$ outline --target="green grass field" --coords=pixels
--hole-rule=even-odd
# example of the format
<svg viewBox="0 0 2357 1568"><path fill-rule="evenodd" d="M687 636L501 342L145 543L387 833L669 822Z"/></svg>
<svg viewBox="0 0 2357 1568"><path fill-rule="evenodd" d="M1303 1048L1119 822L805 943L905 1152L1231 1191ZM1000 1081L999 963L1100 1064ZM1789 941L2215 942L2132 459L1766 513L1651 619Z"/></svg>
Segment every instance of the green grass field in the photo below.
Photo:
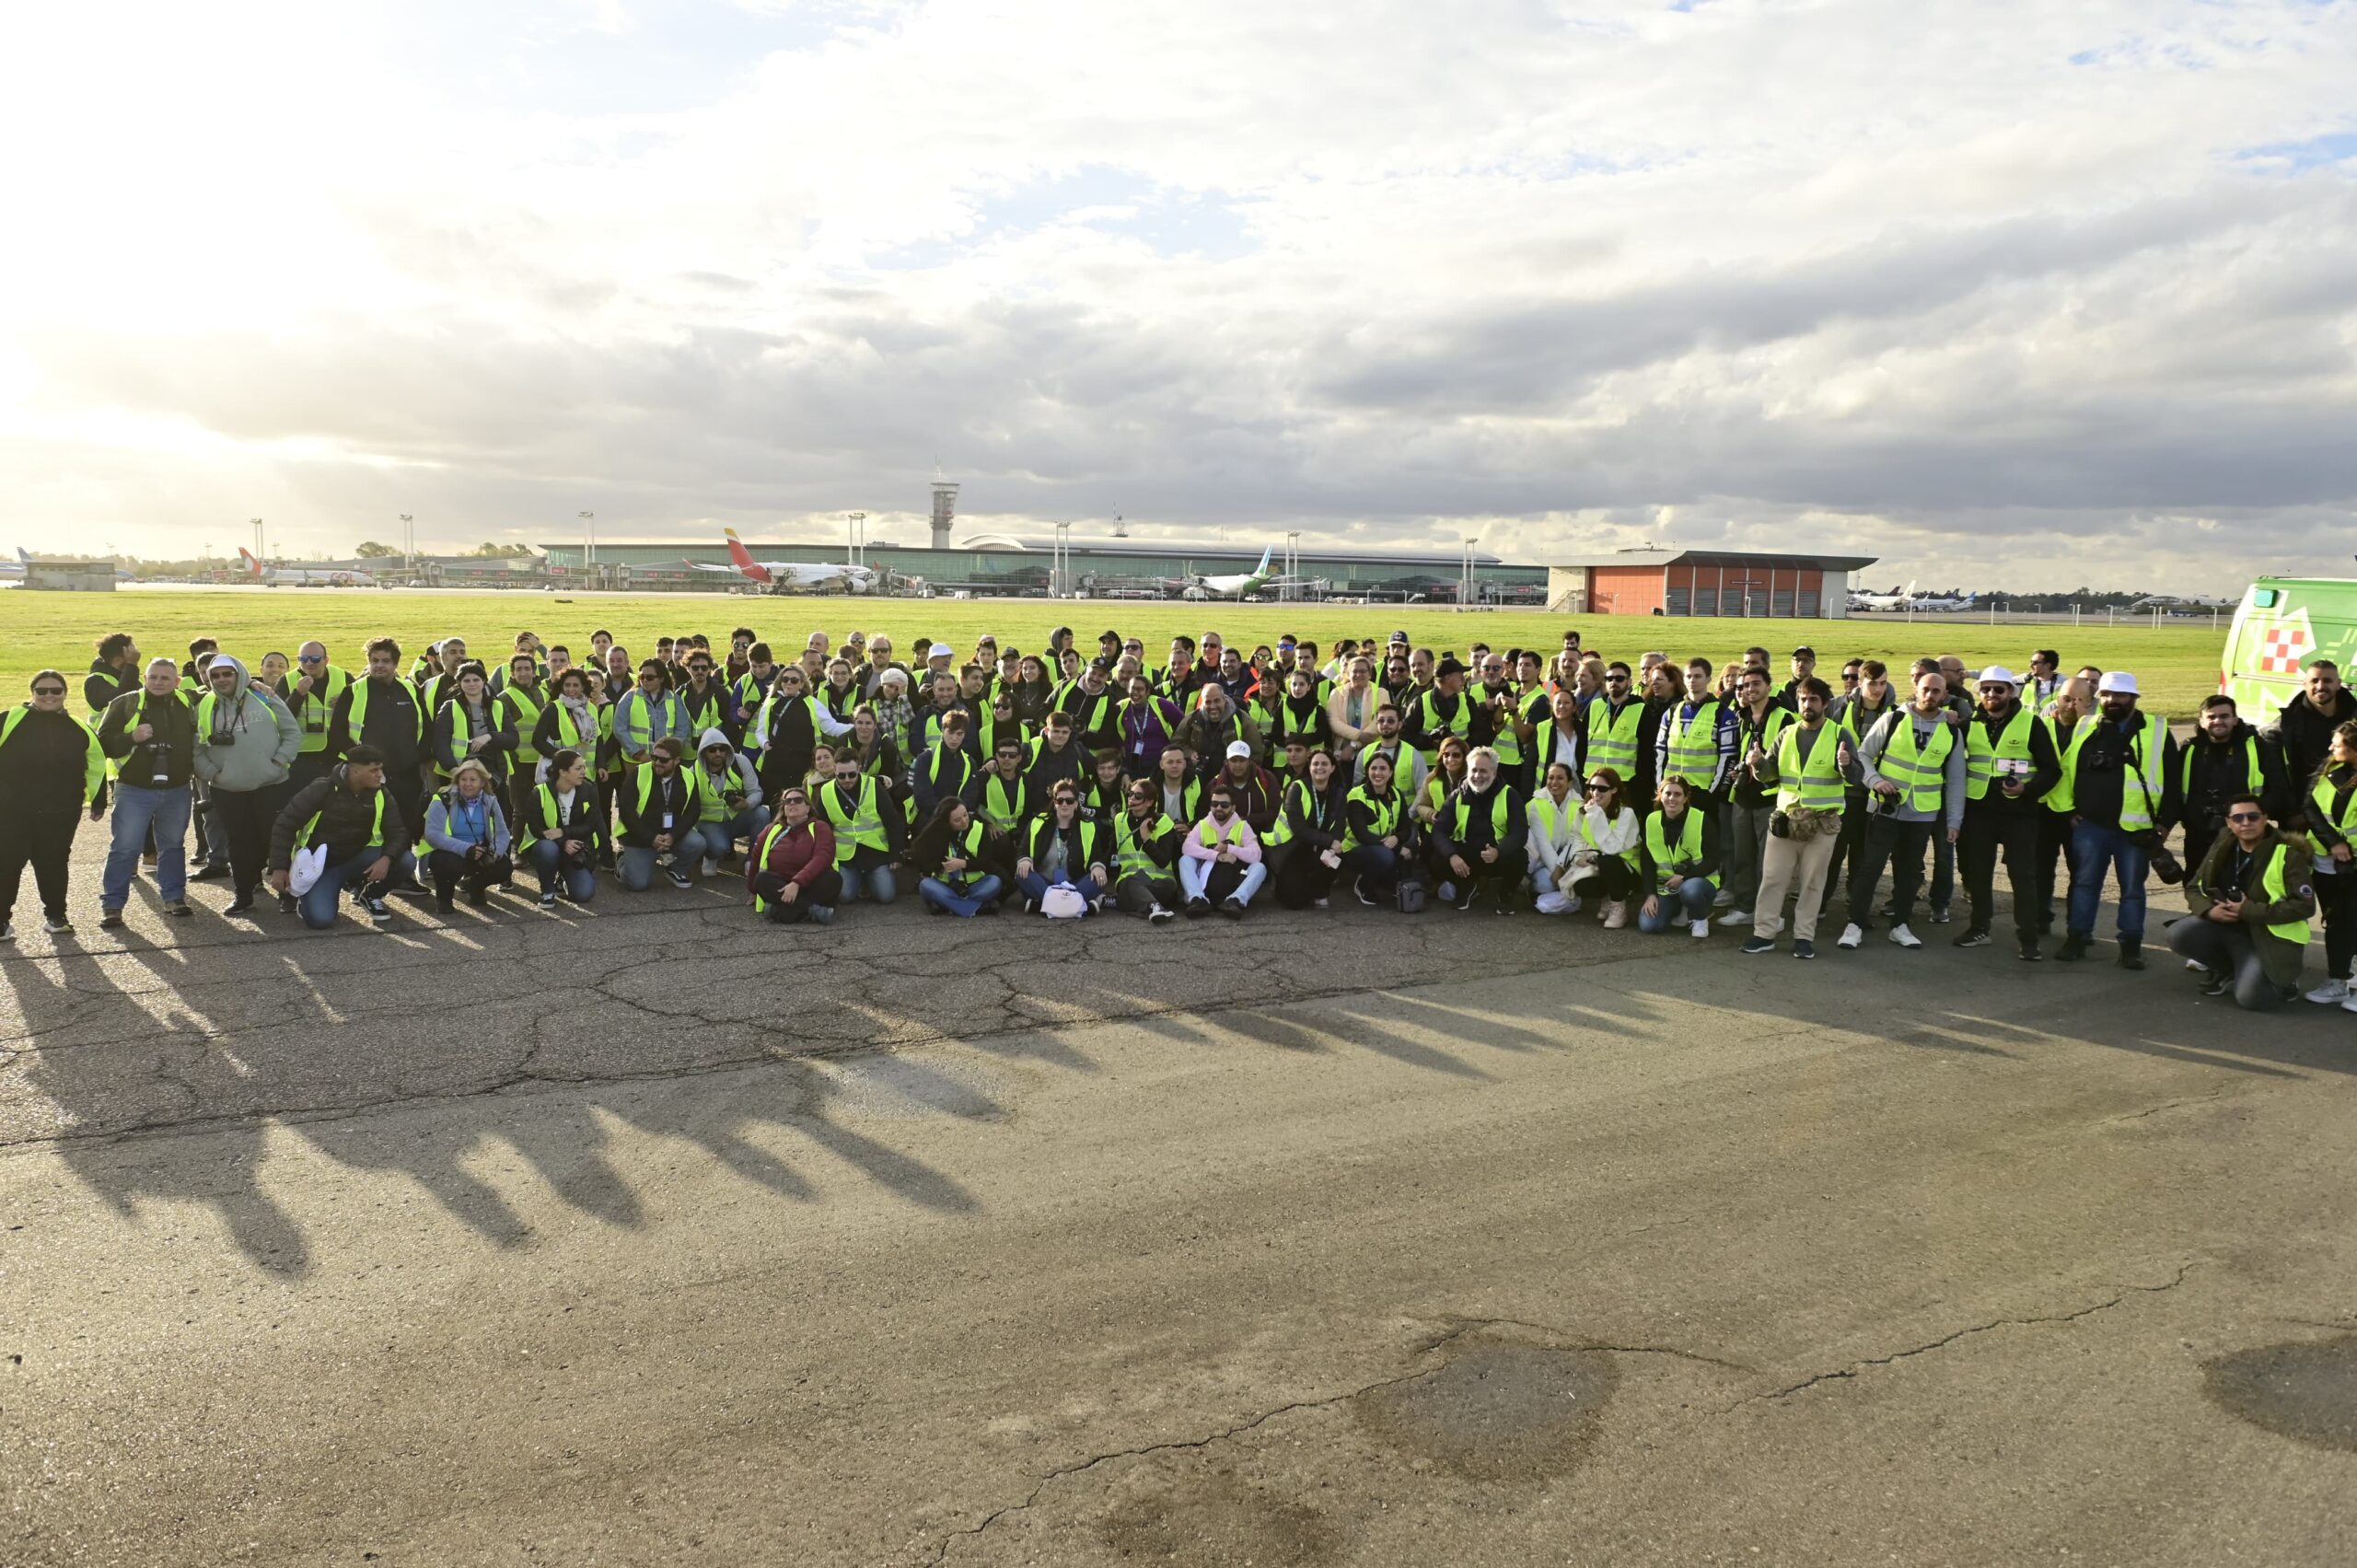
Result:
<svg viewBox="0 0 2357 1568"><path fill-rule="evenodd" d="M365 639L388 633L410 650L455 633L482 654L504 653L519 628L582 652L593 629L603 625L635 654L649 652L656 636L701 630L724 645L732 626L750 625L787 657L817 628L837 642L853 626L889 633L903 654L918 636L946 641L966 655L982 632L1027 651L1041 647L1055 626L1072 624L1087 650L1108 626L1142 637L1158 663L1172 634L1213 629L1248 647L1288 631L1329 647L1338 636L1382 637L1401 627L1421 644L1461 651L1472 641L1555 649L1566 625L1577 625L1588 648L1631 660L1651 646L1722 662L1756 641L1773 651L1781 677L1784 656L1798 643L1816 646L1830 678L1847 655L1882 657L1895 666L1920 654L1956 653L1975 667L1998 661L2022 671L2034 646L2057 647L2067 668L2088 663L2135 671L2146 691L2146 706L2182 720L2215 685L2223 631L2206 622L2161 626L1990 625L1984 621L1662 620L1386 607L1302 607L1166 602L778 598L661 594L566 597L536 592L443 593L246 588L138 589L111 594L0 592L0 693L17 703L33 670L54 666L79 679L100 634L128 629L146 654L183 656L192 638L209 633L250 665L272 649L291 655L305 638L323 640L336 663L356 668Z"/></svg>

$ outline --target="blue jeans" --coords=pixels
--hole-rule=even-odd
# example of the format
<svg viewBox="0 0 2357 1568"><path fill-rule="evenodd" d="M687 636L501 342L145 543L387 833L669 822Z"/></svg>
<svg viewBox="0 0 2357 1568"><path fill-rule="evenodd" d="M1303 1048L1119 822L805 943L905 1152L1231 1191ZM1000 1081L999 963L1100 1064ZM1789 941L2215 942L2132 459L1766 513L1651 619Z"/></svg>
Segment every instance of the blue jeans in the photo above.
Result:
<svg viewBox="0 0 2357 1568"><path fill-rule="evenodd" d="M842 884L842 903L847 905L857 901L864 893L869 900L878 904L890 904L897 900L897 882L892 866L888 863L879 861L865 868L858 867L853 862L840 862L837 866Z"/></svg>
<svg viewBox="0 0 2357 1568"><path fill-rule="evenodd" d="M657 851L650 847L621 846L617 856L618 878L626 890L641 891L652 887L657 868ZM696 876L707 853L699 830L692 829L676 835L672 854L674 866L691 879Z"/></svg>
<svg viewBox="0 0 2357 1568"><path fill-rule="evenodd" d="M923 877L919 884L919 894L925 902L961 917L971 918L982 908L997 899L1004 885L997 876L985 874L969 884L962 893L946 881L932 877Z"/></svg>
<svg viewBox="0 0 2357 1568"><path fill-rule="evenodd" d="M1664 934L1675 924L1689 924L1694 921L1707 919L1711 915L1715 890L1713 883L1706 878L1688 877L1676 892L1658 893L1659 905L1657 914L1647 915L1640 904L1637 920L1639 931L1650 935Z"/></svg>
<svg viewBox="0 0 2357 1568"><path fill-rule="evenodd" d="M2082 820L2073 824L2070 844L2072 882L2069 893L2068 932L2074 935L2092 938L2107 873L2116 869L2119 886L2118 934L2123 937L2142 937L2145 928L2148 852L2120 829Z"/></svg>
<svg viewBox="0 0 2357 1568"><path fill-rule="evenodd" d="M1078 878L1072 877L1068 868L1058 870L1051 879L1035 867L1033 871L1016 877L1016 887L1025 898L1036 903L1043 900L1051 888L1056 886L1072 886L1078 889L1089 902L1089 912L1094 913L1094 900L1109 889L1098 888L1088 877L1085 868Z"/></svg>
<svg viewBox="0 0 2357 1568"><path fill-rule="evenodd" d="M101 907L119 910L126 903L148 833L153 829L157 849L157 881L161 897L168 901L183 900L186 895L186 837L192 808L192 793L188 785L160 789L122 783L117 787L111 808L112 837L102 877Z"/></svg>
<svg viewBox="0 0 2357 1568"><path fill-rule="evenodd" d="M414 860L407 849L366 848L345 862L326 866L318 880L300 897L299 909L304 924L313 930L331 928L336 921L339 897L347 886L358 886L361 897L380 893L385 884L360 884L364 870L380 856L389 858L391 865L388 883L414 877Z"/></svg>
<svg viewBox="0 0 2357 1568"><path fill-rule="evenodd" d="M1378 842L1356 846L1343 853L1341 872L1356 878L1364 878L1371 892L1379 889L1387 893L1396 885L1400 874L1399 856L1395 851Z"/></svg>
<svg viewBox="0 0 2357 1568"><path fill-rule="evenodd" d="M767 826L772 818L768 807L748 807L729 818L719 820L706 820L699 824L696 830L704 842L706 854L713 857L734 853L739 843L750 841Z"/></svg>
<svg viewBox="0 0 2357 1568"><path fill-rule="evenodd" d="M576 903L587 903L594 898L596 884L595 872L586 865L563 868L561 850L556 842L540 839L528 846L523 856L538 876L541 894L562 890Z"/></svg>

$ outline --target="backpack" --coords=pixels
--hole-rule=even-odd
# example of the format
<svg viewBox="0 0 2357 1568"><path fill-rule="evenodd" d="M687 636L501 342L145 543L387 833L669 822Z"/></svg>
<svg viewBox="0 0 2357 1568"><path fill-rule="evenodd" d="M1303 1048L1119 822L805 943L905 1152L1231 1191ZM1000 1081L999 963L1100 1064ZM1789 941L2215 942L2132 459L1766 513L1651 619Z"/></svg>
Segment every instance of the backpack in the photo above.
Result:
<svg viewBox="0 0 2357 1568"><path fill-rule="evenodd" d="M1402 879L1396 886L1396 899L1399 911L1403 913L1420 912L1426 907L1427 890L1423 883L1411 879Z"/></svg>

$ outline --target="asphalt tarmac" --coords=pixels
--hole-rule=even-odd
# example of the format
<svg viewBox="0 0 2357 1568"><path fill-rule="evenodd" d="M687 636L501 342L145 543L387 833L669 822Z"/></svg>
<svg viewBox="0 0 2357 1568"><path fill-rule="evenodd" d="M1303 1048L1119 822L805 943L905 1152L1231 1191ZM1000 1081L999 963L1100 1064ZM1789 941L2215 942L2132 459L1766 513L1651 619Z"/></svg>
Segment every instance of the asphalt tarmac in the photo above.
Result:
<svg viewBox="0 0 2357 1568"><path fill-rule="evenodd" d="M1239 923L971 921L858 906L824 932L757 924L727 887L629 896L608 884L589 911L403 904L391 930L224 922L221 884L199 884L197 918L167 923L143 888L126 932L41 936L28 883L0 1005L0 1562L181 1563L2348 1564L2357 1548L2357 1017L2305 1005L2267 1020L2202 998L2176 965L2021 964L2008 948L1868 948L1810 964L1529 914L1256 912Z"/></svg>

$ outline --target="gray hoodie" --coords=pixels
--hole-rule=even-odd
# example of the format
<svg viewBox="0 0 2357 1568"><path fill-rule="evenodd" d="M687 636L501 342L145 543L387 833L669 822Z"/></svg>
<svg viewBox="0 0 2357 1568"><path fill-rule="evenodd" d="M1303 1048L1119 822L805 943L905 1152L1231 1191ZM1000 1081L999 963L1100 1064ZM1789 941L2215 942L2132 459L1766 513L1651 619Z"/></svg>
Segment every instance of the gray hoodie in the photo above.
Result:
<svg viewBox="0 0 2357 1568"><path fill-rule="evenodd" d="M726 791L733 788L744 794L743 810L761 806L763 794L754 769L741 754L733 752L726 771L716 774L702 761L703 749L731 745L726 734L718 728L708 728L702 734L694 765L703 770L703 784L715 801L722 800Z"/></svg>
<svg viewBox="0 0 2357 1568"><path fill-rule="evenodd" d="M216 654L207 669L226 664L237 670L236 687L226 698L215 697L210 691L199 697L197 741L193 761L194 777L213 787L232 792L252 792L284 783L300 750L303 736L300 721L276 697L252 688L247 668L235 657Z"/></svg>

